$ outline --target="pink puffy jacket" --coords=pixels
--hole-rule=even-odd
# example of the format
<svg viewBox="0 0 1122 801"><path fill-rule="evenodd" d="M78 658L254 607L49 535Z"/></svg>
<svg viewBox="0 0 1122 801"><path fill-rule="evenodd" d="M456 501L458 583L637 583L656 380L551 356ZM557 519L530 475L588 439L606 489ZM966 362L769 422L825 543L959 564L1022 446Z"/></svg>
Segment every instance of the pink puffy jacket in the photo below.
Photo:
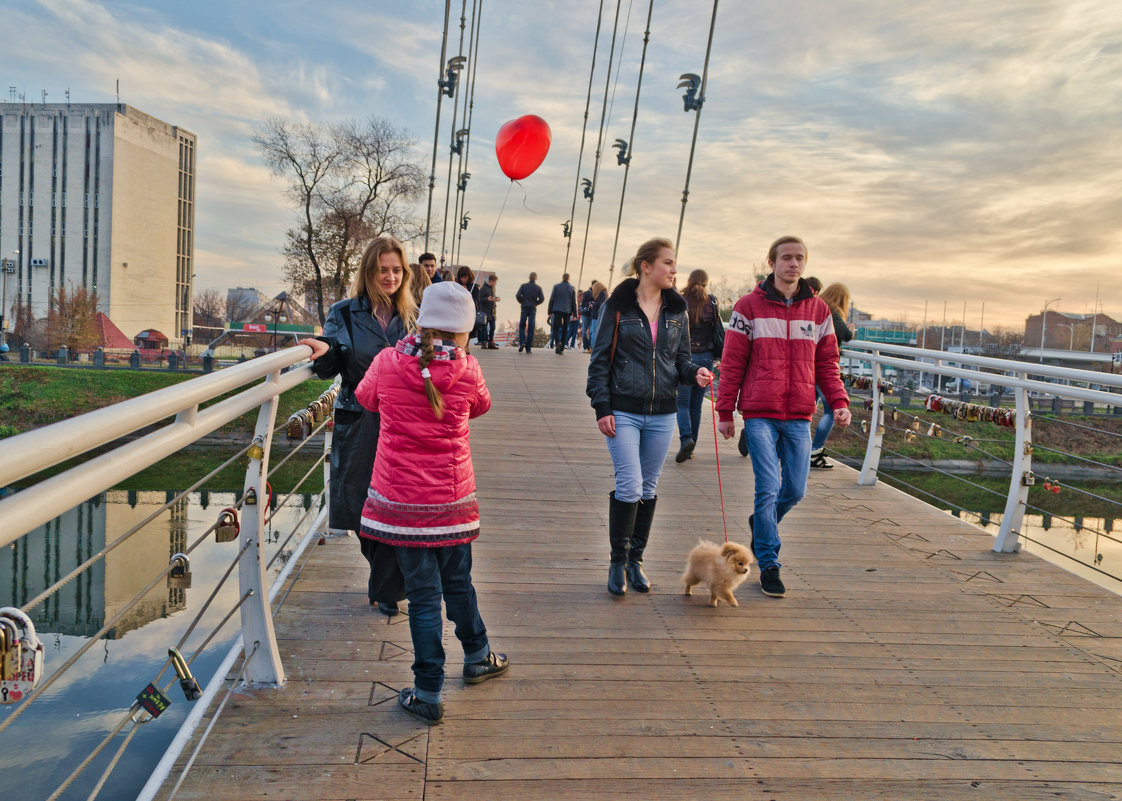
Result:
<svg viewBox="0 0 1122 801"><path fill-rule="evenodd" d="M388 348L379 353L356 389L355 396L363 406L381 416L379 442L370 486L391 501L407 504L448 504L472 494L476 489L470 449L468 420L489 411L491 401L478 361L468 354L457 360L431 360L429 367L433 383L443 395L445 406L443 417L438 420L427 399L417 357Z"/></svg>

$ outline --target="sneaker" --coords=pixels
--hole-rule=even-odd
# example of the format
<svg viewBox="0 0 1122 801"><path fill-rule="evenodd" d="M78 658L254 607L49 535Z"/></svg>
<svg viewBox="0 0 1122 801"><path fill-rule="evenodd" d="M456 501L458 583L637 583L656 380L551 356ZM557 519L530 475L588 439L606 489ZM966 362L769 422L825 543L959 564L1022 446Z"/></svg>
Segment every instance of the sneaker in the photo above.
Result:
<svg viewBox="0 0 1122 801"><path fill-rule="evenodd" d="M818 469L832 469L833 465L827 461L822 449L811 454L810 467Z"/></svg>
<svg viewBox="0 0 1122 801"><path fill-rule="evenodd" d="M465 663L463 671L463 679L465 684L477 684L505 673L509 666L509 658L504 654L499 654L493 651L482 662Z"/></svg>
<svg viewBox="0 0 1122 801"><path fill-rule="evenodd" d="M519 351L520 353L524 351L525 350L525 346L523 345L519 345Z"/></svg>
<svg viewBox="0 0 1122 801"><path fill-rule="evenodd" d="M401 709L411 716L428 725L440 724L443 720L444 708L442 703L433 703L420 700L416 697L414 687L401 689L398 698L398 704Z"/></svg>
<svg viewBox="0 0 1122 801"><path fill-rule="evenodd" d="M738 450L742 457L747 457L749 453L746 433L746 427L741 432L738 442Z"/></svg>
<svg viewBox="0 0 1122 801"><path fill-rule="evenodd" d="M760 582L763 593L772 597L784 597L785 593L785 587L780 578L780 567L774 566L762 570L760 576Z"/></svg>
<svg viewBox="0 0 1122 801"><path fill-rule="evenodd" d="M380 612L388 617L396 616L399 612L399 605L395 602L389 603L377 602L377 607Z"/></svg>
<svg viewBox="0 0 1122 801"><path fill-rule="evenodd" d="M696 445L695 440L686 438L682 441L679 451L674 460L678 463L682 463L691 458Z"/></svg>

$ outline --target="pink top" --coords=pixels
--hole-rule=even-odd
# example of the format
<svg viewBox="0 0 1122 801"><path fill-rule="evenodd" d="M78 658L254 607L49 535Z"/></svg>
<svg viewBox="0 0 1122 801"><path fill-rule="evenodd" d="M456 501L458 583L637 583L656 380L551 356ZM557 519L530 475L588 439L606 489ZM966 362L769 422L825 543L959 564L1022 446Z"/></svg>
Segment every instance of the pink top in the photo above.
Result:
<svg viewBox="0 0 1122 801"><path fill-rule="evenodd" d="M657 335L658 321L659 319L656 315L656 318L650 322L651 335L652 339L652 343L657 345Z"/></svg>

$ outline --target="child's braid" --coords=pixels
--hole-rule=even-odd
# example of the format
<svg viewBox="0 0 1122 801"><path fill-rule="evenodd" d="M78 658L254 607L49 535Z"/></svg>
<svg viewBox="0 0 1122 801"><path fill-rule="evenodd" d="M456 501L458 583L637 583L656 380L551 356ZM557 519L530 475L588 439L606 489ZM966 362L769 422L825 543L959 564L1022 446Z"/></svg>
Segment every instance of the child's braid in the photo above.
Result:
<svg viewBox="0 0 1122 801"><path fill-rule="evenodd" d="M428 366L433 359L434 351L432 342L433 338L433 330L426 328L421 328L421 353L419 364L422 371L426 371ZM434 413L438 419L442 418L444 410L444 403L442 395L432 382L431 377L424 377L426 394Z"/></svg>

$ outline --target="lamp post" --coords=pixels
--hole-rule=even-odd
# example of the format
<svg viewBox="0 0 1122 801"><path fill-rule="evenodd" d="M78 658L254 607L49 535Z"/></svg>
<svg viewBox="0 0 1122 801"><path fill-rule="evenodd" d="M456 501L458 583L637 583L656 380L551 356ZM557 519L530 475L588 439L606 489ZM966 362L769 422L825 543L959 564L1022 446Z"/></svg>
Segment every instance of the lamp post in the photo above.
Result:
<svg viewBox="0 0 1122 801"><path fill-rule="evenodd" d="M283 314L277 313L268 313L265 315L266 321L272 323L272 352L276 352L277 323L287 323L287 317Z"/></svg>
<svg viewBox="0 0 1122 801"><path fill-rule="evenodd" d="M2 292L2 302L0 302L0 342L5 339L7 331L7 279L9 273L14 273L16 269L16 262L10 258L6 258L1 261L3 274L2 283L3 287ZM19 250L14 250L10 255L18 258Z"/></svg>
<svg viewBox="0 0 1122 801"><path fill-rule="evenodd" d="M1046 301L1043 308L1042 317L1042 327L1040 353L1040 357L1039 361L1043 363L1043 352L1045 345L1046 317L1048 306L1053 303L1062 300L1062 298L1055 298Z"/></svg>
<svg viewBox="0 0 1122 801"><path fill-rule="evenodd" d="M1069 340L1069 351L1073 351L1074 329L1074 325L1059 323L1061 324L1055 324L1059 327L1068 327L1070 335Z"/></svg>

